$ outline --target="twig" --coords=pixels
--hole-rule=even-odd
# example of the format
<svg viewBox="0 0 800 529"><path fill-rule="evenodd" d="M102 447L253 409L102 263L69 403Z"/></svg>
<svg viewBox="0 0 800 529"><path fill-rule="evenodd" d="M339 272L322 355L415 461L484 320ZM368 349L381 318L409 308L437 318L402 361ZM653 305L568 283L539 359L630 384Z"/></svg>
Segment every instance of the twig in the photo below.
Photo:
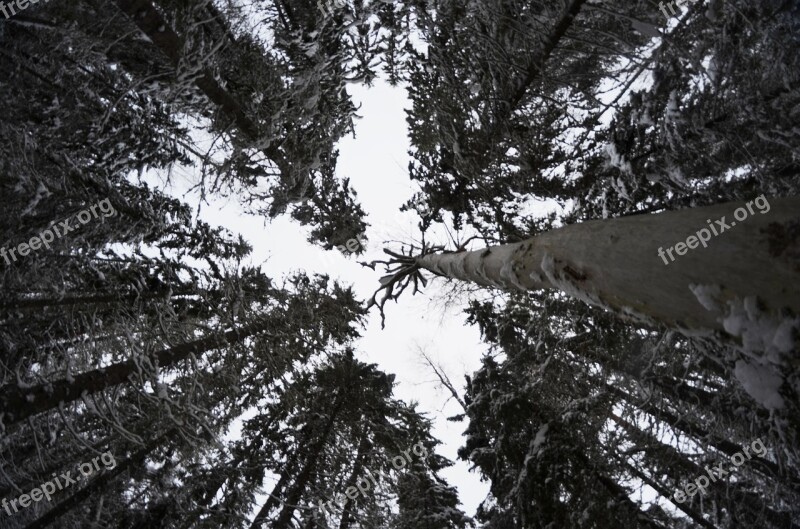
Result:
<svg viewBox="0 0 800 529"><path fill-rule="evenodd" d="M467 410L467 406L456 390L454 385L441 366L434 363L427 353L420 349L420 354L427 364L434 372L439 379L441 385L449 391L454 399L459 403L466 414Z"/></svg>

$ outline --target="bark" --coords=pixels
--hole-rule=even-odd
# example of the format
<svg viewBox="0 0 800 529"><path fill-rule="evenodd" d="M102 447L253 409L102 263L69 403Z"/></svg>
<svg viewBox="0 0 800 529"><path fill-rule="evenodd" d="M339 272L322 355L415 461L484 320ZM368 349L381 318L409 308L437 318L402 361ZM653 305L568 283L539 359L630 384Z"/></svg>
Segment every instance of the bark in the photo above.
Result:
<svg viewBox="0 0 800 529"><path fill-rule="evenodd" d="M110 366L76 375L71 380L64 379L33 387L12 387L0 393L0 411L3 423L7 426L23 420L36 414L58 407L60 403L67 403L79 399L81 395L97 392L126 382L139 369L135 360L127 360ZM159 351L153 354L154 362L161 367L173 365L190 357L221 347L238 343L250 336L266 330L271 326L271 322L267 317L252 324Z"/></svg>
<svg viewBox="0 0 800 529"><path fill-rule="evenodd" d="M710 240L707 248L698 246L665 265L657 251L682 241L708 227L707 219L723 219L730 224L734 211L746 203L730 203L693 209L586 222L555 229L522 242L491 247L476 251L425 255L416 259L416 265L440 276L474 282L484 286L525 291L554 288L590 303L644 323L656 322L697 335L727 336L721 320L728 315L726 302L742 303L751 295L761 301L763 314L777 319L784 309L800 315L800 263L791 260L787 251L794 241L781 243L772 236L780 226L800 221L800 197L770 199L770 211L763 215L754 207L755 213ZM717 286L721 289L714 297L722 303L706 308L690 289L690 285Z"/></svg>

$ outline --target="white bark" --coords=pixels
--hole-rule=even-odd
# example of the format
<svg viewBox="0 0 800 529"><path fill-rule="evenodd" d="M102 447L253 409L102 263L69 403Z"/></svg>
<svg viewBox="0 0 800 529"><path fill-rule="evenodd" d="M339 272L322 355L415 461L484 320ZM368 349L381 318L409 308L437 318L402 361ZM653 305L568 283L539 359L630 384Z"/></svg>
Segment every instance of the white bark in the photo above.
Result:
<svg viewBox="0 0 800 529"><path fill-rule="evenodd" d="M693 209L588 222L556 229L519 243L490 247L479 251L428 255L418 259L419 266L437 274L499 288L526 290L556 288L591 303L642 321L656 321L694 334L713 335L726 330L752 345L754 332L766 340L784 341L777 347L785 352L791 331L800 325L800 272L796 241L789 241L783 255L771 255L765 227L776 222L788 229L791 222L800 223L800 197L769 200L771 210L762 214L757 208L741 222L734 219L734 212L746 203L731 203ZM666 265L658 253L660 247L667 248L681 242L723 216L731 227L710 240L707 248L700 246L681 256L673 252L676 260ZM790 309L794 315L788 317L784 309ZM769 350L756 344L753 349Z"/></svg>

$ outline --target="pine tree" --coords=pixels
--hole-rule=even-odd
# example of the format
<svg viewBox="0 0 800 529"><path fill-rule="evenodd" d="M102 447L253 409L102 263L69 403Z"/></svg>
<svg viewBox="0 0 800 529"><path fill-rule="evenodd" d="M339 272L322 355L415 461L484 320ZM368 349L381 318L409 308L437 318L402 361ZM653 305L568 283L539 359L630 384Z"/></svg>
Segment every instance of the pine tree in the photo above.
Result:
<svg viewBox="0 0 800 529"><path fill-rule="evenodd" d="M491 495L479 511L479 519L492 526L537 527L551 523L579 527L604 527L606 515L646 526L680 526L682 516L691 518L701 526L726 526L733 518L773 527L783 527L794 510L789 507L797 493L797 467L792 455L793 446L769 435L774 426L758 416L741 388L711 384L719 379L690 341L657 330L633 329L608 314L556 293L514 294L506 304L473 303L469 309L470 321L477 323L491 347L480 370L467 381L467 442L459 455L477 466L492 483ZM738 478L713 485L703 500L677 503L672 494L704 473L702 465L729 465L729 454L741 453L758 435L771 448L767 457L737 468ZM677 370L697 390L707 393L712 399L699 407L693 395L677 396L670 390L681 385L669 376ZM672 502L680 516L642 500L630 487L651 487L663 500ZM592 512L596 507L611 505L620 512ZM771 466L776 455L787 473ZM793 439L797 432L794 426L784 431ZM760 490L758 501L751 493Z"/></svg>

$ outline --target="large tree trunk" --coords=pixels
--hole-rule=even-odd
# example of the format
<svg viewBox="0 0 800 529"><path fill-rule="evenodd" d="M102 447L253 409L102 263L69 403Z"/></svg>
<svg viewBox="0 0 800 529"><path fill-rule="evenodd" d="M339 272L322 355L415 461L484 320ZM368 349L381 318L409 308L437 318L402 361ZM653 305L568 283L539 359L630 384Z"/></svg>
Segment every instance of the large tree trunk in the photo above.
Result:
<svg viewBox="0 0 800 529"><path fill-rule="evenodd" d="M557 229L518 243L490 247L479 251L425 255L416 259L417 266L442 276L465 280L492 287L522 290L556 288L596 306L600 306L642 322L657 322L696 335L721 337L728 331L753 350L778 350L786 354L792 350L790 328L800 328L800 319L791 319L780 312L787 309L800 315L800 264L797 238L800 227L800 197L770 199L771 210L762 215L757 208L742 222L733 221L734 212L746 203L730 203L693 209L586 222ZM724 217L730 228L710 238L707 248L699 246L665 264L658 249L668 248L709 227L708 218L713 222Z"/></svg>
<svg viewBox="0 0 800 529"><path fill-rule="evenodd" d="M11 386L0 393L0 417L5 425L16 423L38 413L58 407L60 403L66 403L79 399L83 393L90 394L128 381L129 377L138 370L137 362L132 359L77 375L70 379L64 379L32 387ZM268 317L243 327L182 344L154 353L154 362L163 368L177 363L193 355L198 355L210 350L241 342L245 338L266 330L271 326L272 322Z"/></svg>

